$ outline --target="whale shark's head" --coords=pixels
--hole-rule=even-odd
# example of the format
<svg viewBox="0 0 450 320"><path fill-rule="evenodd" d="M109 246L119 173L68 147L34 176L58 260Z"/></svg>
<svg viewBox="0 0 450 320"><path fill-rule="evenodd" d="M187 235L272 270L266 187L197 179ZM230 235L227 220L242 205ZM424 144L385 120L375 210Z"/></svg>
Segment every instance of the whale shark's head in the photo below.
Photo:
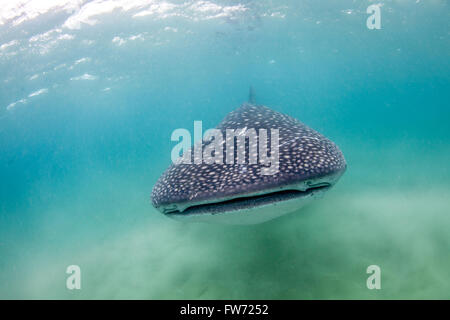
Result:
<svg viewBox="0 0 450 320"><path fill-rule="evenodd" d="M195 152L190 152L190 163L175 162L160 177L153 189L151 197L153 206L169 217L186 221L214 222L236 224L253 224L263 222L296 210L328 190L334 185L346 169L346 163L342 153L336 145L324 136L291 117L272 110L267 107L246 103L238 109L230 113L226 117L216 128L218 132L223 134L223 140L220 144L224 149L213 151L220 161L206 162L195 161ZM244 134L244 145L227 148L229 142L236 143ZM203 141L200 146L201 154L205 154L211 141ZM250 131L257 139L252 139L251 135L246 136ZM269 156L270 161L259 161ZM229 132L234 132L235 136L229 136ZM240 151L245 155L239 159ZM258 159L253 162L249 159Z"/></svg>

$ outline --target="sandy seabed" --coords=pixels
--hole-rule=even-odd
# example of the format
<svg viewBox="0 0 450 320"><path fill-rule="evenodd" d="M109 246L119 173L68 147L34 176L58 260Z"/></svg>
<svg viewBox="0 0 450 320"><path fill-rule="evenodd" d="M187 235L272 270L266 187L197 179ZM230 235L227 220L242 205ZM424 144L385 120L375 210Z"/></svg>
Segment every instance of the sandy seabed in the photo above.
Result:
<svg viewBox="0 0 450 320"><path fill-rule="evenodd" d="M16 297L35 298L178 299L269 299L424 298L449 298L450 289L448 268L450 264L448 231L450 206L447 189L399 193L385 192L346 192L337 186L323 199L302 210L264 224L252 226L222 226L203 224L183 224L156 215L141 224L112 239L103 239L94 244L56 255L51 252L38 252L23 277ZM71 264L80 265L82 272L82 290L69 291L65 287L65 268ZM382 290L368 290L366 286L366 268L373 264L380 265L382 273Z"/></svg>

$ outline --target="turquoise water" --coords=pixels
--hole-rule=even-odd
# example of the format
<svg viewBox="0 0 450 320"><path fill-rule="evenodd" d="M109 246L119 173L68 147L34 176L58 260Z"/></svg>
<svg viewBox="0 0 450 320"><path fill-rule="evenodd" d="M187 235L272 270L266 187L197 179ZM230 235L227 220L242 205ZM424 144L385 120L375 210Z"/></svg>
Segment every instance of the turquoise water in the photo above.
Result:
<svg viewBox="0 0 450 320"><path fill-rule="evenodd" d="M450 105L450 10L448 1L381 1L381 29L368 30L366 9L373 1L150 1L82 1L73 3L63 1L20 5L13 1L0 8L0 298L46 298L69 299L96 298L199 299L252 298L277 299L373 299L450 298ZM165 218L151 206L149 197L153 184L170 163L172 131L178 128L193 130L194 120L202 120L204 128L214 127L225 115L247 100L249 85L255 88L257 102L295 117L340 145L349 166L341 180L324 198L299 211L257 226L225 226L181 223ZM66 267L77 264L82 270L82 290L66 290ZM374 264L381 267L382 290L368 290L366 268Z"/></svg>

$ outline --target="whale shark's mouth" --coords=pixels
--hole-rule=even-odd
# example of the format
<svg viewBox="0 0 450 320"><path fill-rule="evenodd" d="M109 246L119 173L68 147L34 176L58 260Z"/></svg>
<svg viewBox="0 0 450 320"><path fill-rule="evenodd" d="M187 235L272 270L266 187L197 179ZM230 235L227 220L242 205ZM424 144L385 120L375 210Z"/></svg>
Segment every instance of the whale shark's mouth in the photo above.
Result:
<svg viewBox="0 0 450 320"><path fill-rule="evenodd" d="M187 207L184 211L176 210L168 210L163 213L167 215L180 215L184 216L198 214L218 214L237 210L248 209L283 201L309 196L319 192L323 192L331 188L331 183L319 183L321 184L314 185L303 191L294 189L288 189L250 196L239 197L217 202L204 203Z"/></svg>

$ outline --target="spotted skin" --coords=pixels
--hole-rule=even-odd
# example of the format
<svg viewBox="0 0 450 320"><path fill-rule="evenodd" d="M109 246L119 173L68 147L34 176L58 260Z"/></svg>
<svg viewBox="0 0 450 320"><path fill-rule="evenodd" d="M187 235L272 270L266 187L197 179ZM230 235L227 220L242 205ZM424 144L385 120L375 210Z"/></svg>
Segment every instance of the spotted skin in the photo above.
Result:
<svg viewBox="0 0 450 320"><path fill-rule="evenodd" d="M319 133L290 116L274 111L267 107L246 103L238 109L229 113L217 127L222 133L225 139L226 129L254 128L258 134L260 128L269 130L275 128L279 130L279 171L272 175L262 175L260 164L237 164L237 161L232 164L172 164L161 176L152 190L151 199L153 206L159 209L172 204L183 204L187 207L191 204L214 202L257 193L262 193L266 190L287 186L311 179L315 179L345 171L346 163L342 153L334 143ZM249 146L247 141L246 146L246 153L248 156ZM270 133L269 135L268 149L270 154ZM226 159L226 148L224 148L224 159ZM202 143L204 148L207 143ZM192 151L192 161L194 156Z"/></svg>

